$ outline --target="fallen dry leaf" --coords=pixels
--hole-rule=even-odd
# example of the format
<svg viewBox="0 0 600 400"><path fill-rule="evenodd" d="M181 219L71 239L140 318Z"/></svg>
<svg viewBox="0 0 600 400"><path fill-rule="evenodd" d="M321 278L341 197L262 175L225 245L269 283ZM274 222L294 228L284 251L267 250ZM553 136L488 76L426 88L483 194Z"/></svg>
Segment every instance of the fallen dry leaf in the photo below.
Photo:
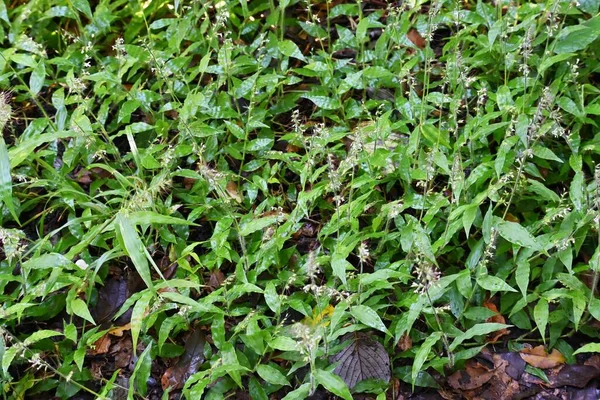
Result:
<svg viewBox="0 0 600 400"><path fill-rule="evenodd" d="M109 334L114 336L121 337L122 337L124 332L130 330L131 328L131 323L130 323L125 324L125 325L112 328L108 331Z"/></svg>
<svg viewBox="0 0 600 400"><path fill-rule="evenodd" d="M398 343L398 347L401 351L405 351L411 349L413 345L412 340L408 334L405 334L400 337L400 339Z"/></svg>
<svg viewBox="0 0 600 400"><path fill-rule="evenodd" d="M483 306L496 313L497 314L487 319L487 322L491 323L495 323L506 324L506 320L499 312L496 305L490 300L484 301ZM489 335L487 341L490 343L494 343L498 341L500 337L507 335L511 332L508 329L504 328Z"/></svg>
<svg viewBox="0 0 600 400"><path fill-rule="evenodd" d="M226 185L226 190L229 195L233 199L238 203L241 203L243 199L239 193L237 184L233 181L229 181Z"/></svg>
<svg viewBox="0 0 600 400"><path fill-rule="evenodd" d="M90 352L91 355L98 355L107 353L110 347L111 343L111 339L109 335L107 334L106 334L101 337L94 343L93 348Z"/></svg>
<svg viewBox="0 0 600 400"><path fill-rule="evenodd" d="M426 41L420 34L417 30L413 28L408 31L407 36L410 41L416 46L421 49L424 49L426 45Z"/></svg>
<svg viewBox="0 0 600 400"><path fill-rule="evenodd" d="M204 352L205 338L200 329L196 329L188 336L185 345L185 349L183 354L175 365L167 369L164 373L161 379L161 384L164 391L169 387L176 389L180 389L188 378L196 372L204 361Z"/></svg>
<svg viewBox="0 0 600 400"><path fill-rule="evenodd" d="M491 379L496 374L495 369L489 369L475 360L468 360L464 370L457 371L447 378L449 385L455 389L464 390L472 390L481 387Z"/></svg>
<svg viewBox="0 0 600 400"><path fill-rule="evenodd" d="M547 369L556 367L565 363L566 359L557 349L553 349L550 354L547 353L543 345L541 345L534 348L528 349L524 349L520 351L520 355L526 363L534 367L542 369Z"/></svg>

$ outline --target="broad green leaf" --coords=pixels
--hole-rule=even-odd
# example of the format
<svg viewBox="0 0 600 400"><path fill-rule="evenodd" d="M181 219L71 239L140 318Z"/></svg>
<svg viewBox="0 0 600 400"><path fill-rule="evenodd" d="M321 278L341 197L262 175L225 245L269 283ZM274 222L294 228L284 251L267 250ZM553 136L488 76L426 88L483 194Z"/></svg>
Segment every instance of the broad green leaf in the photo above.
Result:
<svg viewBox="0 0 600 400"><path fill-rule="evenodd" d="M272 281L267 284L264 291L264 295L265 301L270 309L275 313L278 314L280 310L281 304L281 300L276 290L275 284Z"/></svg>
<svg viewBox="0 0 600 400"><path fill-rule="evenodd" d="M350 313L361 323L370 327L378 330L385 333L389 333L385 325L377 313L371 308L367 306L362 305L358 305L351 308Z"/></svg>
<svg viewBox="0 0 600 400"><path fill-rule="evenodd" d="M576 355L580 353L585 353L590 352L599 353L600 351L600 343L589 343L584 345L573 353L573 355Z"/></svg>
<svg viewBox="0 0 600 400"><path fill-rule="evenodd" d="M526 259L517 263L517 266L515 274L517 284L524 298L527 296L527 291L529 283L530 273L530 264Z"/></svg>
<svg viewBox="0 0 600 400"><path fill-rule="evenodd" d="M556 161L561 163L564 161L563 160L559 158L556 154L546 147L539 145L535 145L532 149L534 155L537 157L548 160Z"/></svg>
<svg viewBox="0 0 600 400"><path fill-rule="evenodd" d="M310 394L310 383L305 383L296 389L288 393L287 394L282 400L304 400L308 398Z"/></svg>
<svg viewBox="0 0 600 400"><path fill-rule="evenodd" d="M477 284L484 289L490 291L501 291L516 292L516 290L509 285L503 280L497 277L485 274L477 278Z"/></svg>
<svg viewBox="0 0 600 400"><path fill-rule="evenodd" d="M596 17L586 21L582 24L564 27L559 33L555 41L553 50L556 54L575 52L583 49L596 40L600 34L600 28L598 23L600 17L596 16Z"/></svg>
<svg viewBox="0 0 600 400"><path fill-rule="evenodd" d="M135 227L127 215L120 213L118 213L115 222L117 225L124 247L124 252L131 258L136 269L140 276L152 292L156 292L153 285L149 265L145 253L145 247L137 232Z"/></svg>
<svg viewBox="0 0 600 400"><path fill-rule="evenodd" d="M79 298L75 298L71 304L71 308L74 314L78 316L95 325L96 324L90 313L89 309L87 305L83 300Z"/></svg>
<svg viewBox="0 0 600 400"><path fill-rule="evenodd" d="M534 320L538 328L540 335L545 343L546 328L548 321L549 314L548 301L544 298L540 298L534 308L533 312Z"/></svg>
<svg viewBox="0 0 600 400"><path fill-rule="evenodd" d="M352 266L346 259L344 256L336 253L334 253L331 260L331 265L334 276L340 279L342 283L346 284L346 273L347 269L351 268Z"/></svg>
<svg viewBox="0 0 600 400"><path fill-rule="evenodd" d="M282 54L288 57L292 57L306 62L306 59L296 44L290 40L283 40L278 43L278 47Z"/></svg>
<svg viewBox="0 0 600 400"><path fill-rule="evenodd" d="M339 100L329 97L321 95L309 94L305 94L301 96L313 102L317 107L327 110L338 110L341 106Z"/></svg>
<svg viewBox="0 0 600 400"><path fill-rule="evenodd" d="M15 211L12 195L12 184L11 165L8 151L3 137L0 137L0 199L8 209L15 220L19 221Z"/></svg>
<svg viewBox="0 0 600 400"><path fill-rule="evenodd" d="M586 192L584 184L584 176L582 172L577 172L573 178L571 182L569 193L569 197L575 207L575 210L582 211L585 205L585 194Z"/></svg>
<svg viewBox="0 0 600 400"><path fill-rule="evenodd" d="M427 337L415 355L412 368L411 377L413 382L415 381L421 369L428 357L431 351L431 348L439 341L442 336L442 333L436 331Z"/></svg>
<svg viewBox="0 0 600 400"><path fill-rule="evenodd" d="M317 369L314 373L317 382L330 392L346 400L352 400L353 398L347 386L341 378L331 372L325 370Z"/></svg>
<svg viewBox="0 0 600 400"><path fill-rule="evenodd" d="M43 86L45 78L46 73L44 60L40 60L32 72L30 78L29 84L32 95L35 96L40 92Z"/></svg>
<svg viewBox="0 0 600 400"><path fill-rule="evenodd" d="M451 345L449 350L453 351L462 343L466 340L468 340L476 336L482 336L503 329L505 329L512 326L498 323L482 323L474 326L455 338Z"/></svg>
<svg viewBox="0 0 600 400"><path fill-rule="evenodd" d="M496 217L497 224L496 228L501 236L505 239L510 242L518 245L524 247L530 248L536 250L540 250L541 248L540 244L536 240L525 228L518 223L515 222L503 221Z"/></svg>
<svg viewBox="0 0 600 400"><path fill-rule="evenodd" d="M545 58L544 58L538 69L538 74L543 74L548 68L556 63L559 63L564 61L576 55L576 53L564 53Z"/></svg>
<svg viewBox="0 0 600 400"><path fill-rule="evenodd" d="M15 346L14 346L7 348L3 355L2 360L2 369L4 376L8 376L8 370L13 361L17 355L17 353L21 351L20 347Z"/></svg>
<svg viewBox="0 0 600 400"><path fill-rule="evenodd" d="M296 351L299 349L299 345L297 341L291 338L284 336L278 336L268 344L271 348L283 351Z"/></svg>
<svg viewBox="0 0 600 400"><path fill-rule="evenodd" d="M287 379L279 370L269 365L261 364L256 367L258 375L267 382L271 384L278 385L285 385L289 386L290 384Z"/></svg>
<svg viewBox="0 0 600 400"><path fill-rule="evenodd" d="M24 340L23 345L27 347L32 345L38 342L39 341L49 338L62 335L60 332L58 332L50 330L42 330L36 332L32 334L26 339Z"/></svg>
<svg viewBox="0 0 600 400"><path fill-rule="evenodd" d="M250 221L241 225L240 232L240 236L246 236L252 233L265 228L276 223L278 220L278 216L272 215L273 216L268 216L256 219Z"/></svg>
<svg viewBox="0 0 600 400"><path fill-rule="evenodd" d="M576 4L576 7L588 14L594 15L594 14L598 13L600 6L600 0L578 0Z"/></svg>
<svg viewBox="0 0 600 400"><path fill-rule="evenodd" d="M133 394L134 388L138 390L141 395L145 395L147 391L147 382L149 378L151 373L152 359L150 354L152 347L152 340L146 347L136 362L134 370L131 376L130 380L135 382L135 385L131 384L129 385L129 389L128 398L130 395L133 399Z"/></svg>
<svg viewBox="0 0 600 400"><path fill-rule="evenodd" d="M135 304L133 308L130 322L131 326L132 346L135 353L137 346L138 339L141 331L144 319L147 313L146 311L149 306L150 302L153 298L152 292L146 291L141 296Z"/></svg>

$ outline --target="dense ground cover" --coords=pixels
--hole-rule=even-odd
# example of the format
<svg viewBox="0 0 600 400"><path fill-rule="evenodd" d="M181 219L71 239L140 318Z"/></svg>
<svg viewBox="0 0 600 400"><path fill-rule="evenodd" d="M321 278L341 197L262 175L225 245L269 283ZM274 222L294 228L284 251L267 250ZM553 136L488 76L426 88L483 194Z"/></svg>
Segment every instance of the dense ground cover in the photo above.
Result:
<svg viewBox="0 0 600 400"><path fill-rule="evenodd" d="M590 382L600 375L600 302L597 291L600 262L600 182L598 125L600 112L600 18L598 1L344 1L159 1L17 0L0 3L0 128L0 219L0 391L5 399L93 398L294 399L326 397L396 399L428 395L432 398L509 398L523 394L595 399Z"/></svg>

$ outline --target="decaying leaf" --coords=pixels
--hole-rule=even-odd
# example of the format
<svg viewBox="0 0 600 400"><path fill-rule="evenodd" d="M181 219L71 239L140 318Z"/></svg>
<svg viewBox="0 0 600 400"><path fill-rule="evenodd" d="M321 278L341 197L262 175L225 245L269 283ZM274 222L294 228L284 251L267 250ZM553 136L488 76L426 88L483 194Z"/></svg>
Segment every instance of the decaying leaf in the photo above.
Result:
<svg viewBox="0 0 600 400"><path fill-rule="evenodd" d="M183 354L175 365L167 369L164 373L161 379L161 384L164 391L169 387L176 389L180 389L188 378L196 372L204 361L204 351L205 337L199 328L190 333L185 343L185 349Z"/></svg>
<svg viewBox="0 0 600 400"><path fill-rule="evenodd" d="M534 348L521 350L520 355L528 364L534 367L542 369L546 369L553 368L557 366L565 363L565 358L557 349L553 349L550 354L547 353L543 345L541 345Z"/></svg>
<svg viewBox="0 0 600 400"><path fill-rule="evenodd" d="M94 344L92 349L89 353L92 355L97 355L104 354L108 352L111 345L111 339L109 335L105 334L97 340Z"/></svg>
<svg viewBox="0 0 600 400"><path fill-rule="evenodd" d="M426 41L420 34L417 30L413 28L408 31L407 36L410 41L416 46L421 49L425 48L426 44Z"/></svg>
<svg viewBox="0 0 600 400"><path fill-rule="evenodd" d="M238 203L242 203L242 198L238 190L238 187L236 183L232 181L228 181L226 185L226 190L229 195L233 199Z"/></svg>
<svg viewBox="0 0 600 400"><path fill-rule="evenodd" d="M490 369L475 360L468 360L465 366L465 369L457 371L448 378L448 382L453 389L468 390L472 390L480 387L489 381L495 374L495 369Z"/></svg>
<svg viewBox="0 0 600 400"><path fill-rule="evenodd" d="M406 333L401 336L399 341L398 343L398 347L401 351L405 351L411 349L413 345L413 344L412 340L408 334L409 333Z"/></svg>
<svg viewBox="0 0 600 400"><path fill-rule="evenodd" d="M338 363L334 371L335 374L339 375L351 390L357 383L363 380L372 378L389 382L391 377L389 356L383 345L373 339L368 335L364 333L352 333L343 338L350 341L349 345L330 359L331 363Z"/></svg>
<svg viewBox="0 0 600 400"><path fill-rule="evenodd" d="M490 300L484 301L483 306L496 313L496 314L486 320L490 323L495 323L506 324L505 318L499 312L496 305ZM509 334L511 332L505 328L494 332L488 336L488 342L493 343L497 342L499 339L501 337Z"/></svg>
<svg viewBox="0 0 600 400"><path fill-rule="evenodd" d="M122 337L124 332L130 330L131 328L131 323L124 324L126 325L116 327L109 330L108 333L109 334L113 336Z"/></svg>

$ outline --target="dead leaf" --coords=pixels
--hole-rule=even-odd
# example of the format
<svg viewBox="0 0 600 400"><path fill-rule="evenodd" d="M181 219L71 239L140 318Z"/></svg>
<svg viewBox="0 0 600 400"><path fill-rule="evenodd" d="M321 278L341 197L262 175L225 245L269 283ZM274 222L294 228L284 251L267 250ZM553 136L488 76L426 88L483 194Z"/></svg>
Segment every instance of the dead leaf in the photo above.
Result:
<svg viewBox="0 0 600 400"><path fill-rule="evenodd" d="M161 379L161 384L164 391L169 387L176 389L182 388L186 380L192 375L197 372L199 368L204 361L204 352L205 338L200 329L196 329L188 335L185 345L185 349L183 354L175 365L167 369L164 373Z"/></svg>
<svg viewBox="0 0 600 400"><path fill-rule="evenodd" d="M128 323L122 326L112 328L107 332L111 335L119 337L122 337L124 332L130 330L131 328L131 323Z"/></svg>
<svg viewBox="0 0 600 400"><path fill-rule="evenodd" d="M547 353L543 345L541 345L531 349L525 349L521 350L520 355L528 364L534 367L542 369L547 369L556 367L556 366L564 364L566 360L564 356L556 349L553 349L550 354Z"/></svg>
<svg viewBox="0 0 600 400"><path fill-rule="evenodd" d="M129 366L131 358L133 352L132 347L132 342L129 337L125 337L117 342L112 346L110 354L114 357L115 368L125 368Z"/></svg>
<svg viewBox="0 0 600 400"><path fill-rule="evenodd" d="M101 337L94 343L93 348L90 352L91 355L97 355L104 354L108 352L111 345L111 340L110 335L106 334Z"/></svg>
<svg viewBox="0 0 600 400"><path fill-rule="evenodd" d="M332 363L338 363L334 371L334 373L341 377L349 388L352 389L359 382L363 380L373 378L387 382L391 380L390 361L389 356L383 345L368 335L363 333L352 333L345 336L345 340L350 340L350 344L337 354L330 358Z"/></svg>
<svg viewBox="0 0 600 400"><path fill-rule="evenodd" d="M566 386L571 386L581 388L585 388L591 380L600 377L600 370L599 370L592 366L584 365L565 365L550 371L547 375L550 382L550 387L555 388Z"/></svg>
<svg viewBox="0 0 600 400"><path fill-rule="evenodd" d="M401 351L405 351L411 349L413 344L411 339L409 335L406 333L401 336L399 341L398 343L398 347Z"/></svg>
<svg viewBox="0 0 600 400"><path fill-rule="evenodd" d="M223 282L225 281L225 277L223 273L219 270L215 269L211 271L208 282L207 286L213 291L220 287Z"/></svg>
<svg viewBox="0 0 600 400"><path fill-rule="evenodd" d="M408 31L407 36L410 41L416 46L420 49L424 49L426 45L426 41L420 34L416 29L413 28Z"/></svg>
<svg viewBox="0 0 600 400"><path fill-rule="evenodd" d="M483 306L496 313L497 314L489 318L488 318L486 322L495 323L506 324L506 320L499 312L496 305L490 300L484 301ZM490 343L494 343L498 341L500 337L507 335L511 332L508 329L504 328L489 335L487 341Z"/></svg>
<svg viewBox="0 0 600 400"><path fill-rule="evenodd" d="M464 390L472 390L481 387L491 379L496 373L495 369L489 369L475 360L468 360L464 370L457 371L447 378L449 385L455 389Z"/></svg>
<svg viewBox="0 0 600 400"><path fill-rule="evenodd" d="M238 190L238 187L236 183L232 181L228 181L226 185L226 190L232 199L233 199L238 203L242 203L243 200Z"/></svg>

